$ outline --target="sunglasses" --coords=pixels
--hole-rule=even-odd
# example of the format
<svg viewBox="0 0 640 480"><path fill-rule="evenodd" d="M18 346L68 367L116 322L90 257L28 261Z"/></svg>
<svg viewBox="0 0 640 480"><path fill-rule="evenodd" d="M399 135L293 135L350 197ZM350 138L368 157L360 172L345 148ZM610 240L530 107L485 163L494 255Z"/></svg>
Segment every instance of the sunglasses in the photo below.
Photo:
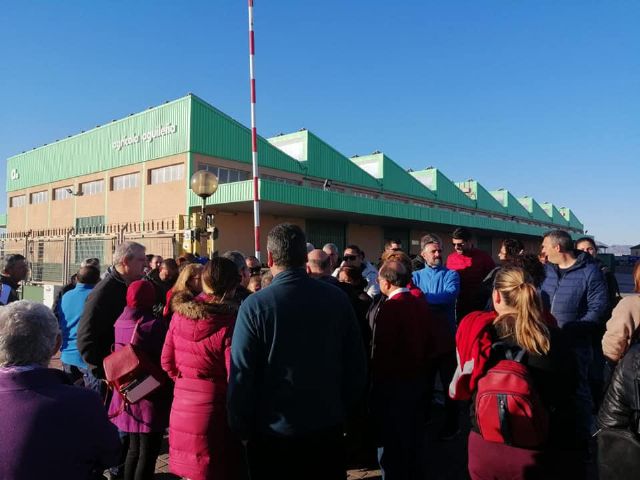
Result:
<svg viewBox="0 0 640 480"><path fill-rule="evenodd" d="M345 255L344 257L343 255L343 260L346 261L353 261L357 259L358 258L357 255Z"/></svg>

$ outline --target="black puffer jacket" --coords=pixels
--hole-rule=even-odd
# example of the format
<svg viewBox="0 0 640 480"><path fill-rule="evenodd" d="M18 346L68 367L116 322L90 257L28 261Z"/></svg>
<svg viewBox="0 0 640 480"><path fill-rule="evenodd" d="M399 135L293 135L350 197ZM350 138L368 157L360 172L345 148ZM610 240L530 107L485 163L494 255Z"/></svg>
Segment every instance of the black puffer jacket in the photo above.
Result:
<svg viewBox="0 0 640 480"><path fill-rule="evenodd" d="M597 421L599 428L612 428L628 430L640 435L640 426L638 420L640 416L640 394L639 390L640 380L640 344L634 344L619 363L615 370L598 415Z"/></svg>
<svg viewBox="0 0 640 480"><path fill-rule="evenodd" d="M80 353L94 376L98 378L104 378L104 372L102 364L104 358L111 353L111 348L114 342L114 323L123 311L126 305L127 283L114 267L110 267L104 277L96 286L88 296L78 327L77 345Z"/></svg>

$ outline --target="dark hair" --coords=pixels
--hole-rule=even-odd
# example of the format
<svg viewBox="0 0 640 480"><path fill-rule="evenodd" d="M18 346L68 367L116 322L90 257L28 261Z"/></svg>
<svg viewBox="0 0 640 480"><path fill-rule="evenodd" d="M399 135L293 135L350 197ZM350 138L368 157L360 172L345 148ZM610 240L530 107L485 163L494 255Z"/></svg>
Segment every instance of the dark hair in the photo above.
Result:
<svg viewBox="0 0 640 480"><path fill-rule="evenodd" d="M161 267L163 267L167 269L178 271L179 268L177 262L173 258L169 258L164 260L161 262Z"/></svg>
<svg viewBox="0 0 640 480"><path fill-rule="evenodd" d="M275 226L269 233L267 239L267 250L271 253L274 264L281 267L288 268L299 268L305 266L307 259L307 251L306 238L304 232L299 226L292 224L285 223Z"/></svg>
<svg viewBox="0 0 640 480"><path fill-rule="evenodd" d="M23 255L19 254L10 254L3 257L2 262L2 271L7 272L13 268L18 262L22 261L26 261L26 259Z"/></svg>
<svg viewBox="0 0 640 480"><path fill-rule="evenodd" d="M148 263L151 262L151 261L155 255L153 254L146 254L145 256Z"/></svg>
<svg viewBox="0 0 640 480"><path fill-rule="evenodd" d="M238 271L240 272L246 267L246 263L244 255L240 252L235 250L233 251L227 251L222 254L222 257L226 258L234 262Z"/></svg>
<svg viewBox="0 0 640 480"><path fill-rule="evenodd" d="M452 235L452 239L463 240L466 242L470 241L472 237L470 230L465 227L458 227L453 231Z"/></svg>
<svg viewBox="0 0 640 480"><path fill-rule="evenodd" d="M215 257L208 262L204 267L201 278L204 285L217 296L221 296L237 287L239 285L241 278L237 268L234 262L224 257Z"/></svg>
<svg viewBox="0 0 640 480"><path fill-rule="evenodd" d="M598 251L598 248L595 242L592 238L588 237L582 237L577 240L576 240L574 245L575 245L576 249L577 247L580 243L586 242L590 243L596 252Z"/></svg>
<svg viewBox="0 0 640 480"><path fill-rule="evenodd" d="M385 249L389 247L393 244L396 243L394 244L402 245L402 241L401 240L392 238L385 241L384 247Z"/></svg>
<svg viewBox="0 0 640 480"><path fill-rule="evenodd" d="M346 251L347 249L354 250L359 255L363 257L364 257L364 252L356 245L354 244L350 244L352 245L347 245L344 250Z"/></svg>
<svg viewBox="0 0 640 480"><path fill-rule="evenodd" d="M93 285L97 284L100 280L100 271L96 267L92 266L86 266L79 269L76 276L77 282L85 284Z"/></svg>
<svg viewBox="0 0 640 480"><path fill-rule="evenodd" d="M638 293L640 293L640 260L639 260L635 263L633 271L634 287L634 291Z"/></svg>
<svg viewBox="0 0 640 480"><path fill-rule="evenodd" d="M402 262L395 260L390 260L383 264L379 272L379 276L387 281L392 285L398 287L406 287L411 278L410 270L408 270Z"/></svg>
<svg viewBox="0 0 640 480"><path fill-rule="evenodd" d="M511 259L516 257L520 255L524 249L524 245L520 240L512 238L507 238L502 241L502 246L504 246L507 258Z"/></svg>
<svg viewBox="0 0 640 480"><path fill-rule="evenodd" d="M544 266L540 261L537 254L523 254L509 259L510 265L523 269L527 273L535 287L538 288L542 285L546 275Z"/></svg>
<svg viewBox="0 0 640 480"><path fill-rule="evenodd" d="M572 239L570 235L564 230L552 230L544 234L543 238L550 238L552 242L553 246L559 245L561 252L572 252L574 248L574 244Z"/></svg>

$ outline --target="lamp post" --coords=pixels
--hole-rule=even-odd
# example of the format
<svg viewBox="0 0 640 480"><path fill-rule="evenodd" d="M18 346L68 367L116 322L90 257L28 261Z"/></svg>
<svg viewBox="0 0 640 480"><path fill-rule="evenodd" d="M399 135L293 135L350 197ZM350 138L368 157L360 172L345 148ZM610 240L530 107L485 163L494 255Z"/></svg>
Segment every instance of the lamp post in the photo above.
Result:
<svg viewBox="0 0 640 480"><path fill-rule="evenodd" d="M193 174L190 180L190 187L193 192L202 199L201 211L199 221L195 231L199 231L200 251L201 255L207 251L206 245L207 240L206 235L207 229L205 211L206 199L215 193L218 187L218 179L216 175L206 170L199 170ZM213 217L211 228L211 234L212 244L211 248L212 256L216 254L214 246L217 235L215 224L215 217Z"/></svg>

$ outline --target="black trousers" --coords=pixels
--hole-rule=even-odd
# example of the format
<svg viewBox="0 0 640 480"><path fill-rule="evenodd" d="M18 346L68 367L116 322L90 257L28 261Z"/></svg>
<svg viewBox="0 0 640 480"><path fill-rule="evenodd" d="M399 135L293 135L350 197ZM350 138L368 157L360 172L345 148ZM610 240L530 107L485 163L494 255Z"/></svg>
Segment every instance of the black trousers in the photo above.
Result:
<svg viewBox="0 0 640 480"><path fill-rule="evenodd" d="M162 431L152 433L129 433L129 445L125 461L124 476L124 480L151 480L154 478L155 464L160 451L163 435Z"/></svg>
<svg viewBox="0 0 640 480"><path fill-rule="evenodd" d="M310 435L294 437L280 437L264 435L252 438L247 445L247 454L251 480L297 480L303 477L307 480L344 480L346 476L343 432L341 426L317 432Z"/></svg>

